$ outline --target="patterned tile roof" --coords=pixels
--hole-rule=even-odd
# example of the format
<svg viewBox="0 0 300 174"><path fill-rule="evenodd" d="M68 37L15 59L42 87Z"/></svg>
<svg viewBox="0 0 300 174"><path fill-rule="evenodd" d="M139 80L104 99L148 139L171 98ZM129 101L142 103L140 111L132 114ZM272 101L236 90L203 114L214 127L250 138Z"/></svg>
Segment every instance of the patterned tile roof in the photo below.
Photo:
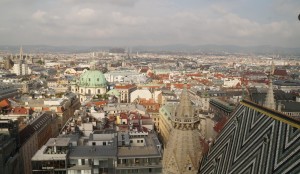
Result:
<svg viewBox="0 0 300 174"><path fill-rule="evenodd" d="M244 100L236 109L228 122L225 126L216 140L202 160L199 173L242 173L261 174L270 173L274 174L289 173L300 173L300 168L298 167L300 164L300 121L279 112L264 107L246 100Z"/></svg>

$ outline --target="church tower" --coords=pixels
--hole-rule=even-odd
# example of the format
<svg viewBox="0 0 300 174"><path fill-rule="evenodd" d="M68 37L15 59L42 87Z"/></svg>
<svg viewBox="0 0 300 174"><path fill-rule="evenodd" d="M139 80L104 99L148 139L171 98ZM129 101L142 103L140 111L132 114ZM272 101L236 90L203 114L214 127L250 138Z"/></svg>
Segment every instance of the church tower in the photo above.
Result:
<svg viewBox="0 0 300 174"><path fill-rule="evenodd" d="M275 67L274 62L272 62L272 66L271 71L268 77L269 77L269 82L267 94L265 99L264 106L274 110L276 109L275 99L274 98L273 83L272 79L274 71L275 71Z"/></svg>
<svg viewBox="0 0 300 174"><path fill-rule="evenodd" d="M200 161L202 157L202 148L200 144L199 133L198 134L196 123L199 122L199 118L191 104L189 98L187 89L186 84L182 92L179 104L175 110L171 117L172 129L170 133L170 137L167 143L166 148L164 151L163 160L163 174L196 174L198 170Z"/></svg>
<svg viewBox="0 0 300 174"><path fill-rule="evenodd" d="M269 81L269 85L266 97L264 104L264 106L274 110L276 109L276 106L274 97L273 84L272 86L273 81L272 83L272 79L270 76Z"/></svg>

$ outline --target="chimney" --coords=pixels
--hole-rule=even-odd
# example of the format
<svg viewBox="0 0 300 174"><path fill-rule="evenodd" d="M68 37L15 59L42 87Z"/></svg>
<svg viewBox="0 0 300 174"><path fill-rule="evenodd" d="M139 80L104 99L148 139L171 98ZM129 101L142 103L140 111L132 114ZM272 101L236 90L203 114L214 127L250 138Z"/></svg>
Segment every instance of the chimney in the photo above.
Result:
<svg viewBox="0 0 300 174"><path fill-rule="evenodd" d="M282 106L281 101L278 101L277 111L278 110L280 112L281 112Z"/></svg>
<svg viewBox="0 0 300 174"><path fill-rule="evenodd" d="M54 141L54 153L56 154L57 151L56 146L56 138Z"/></svg>

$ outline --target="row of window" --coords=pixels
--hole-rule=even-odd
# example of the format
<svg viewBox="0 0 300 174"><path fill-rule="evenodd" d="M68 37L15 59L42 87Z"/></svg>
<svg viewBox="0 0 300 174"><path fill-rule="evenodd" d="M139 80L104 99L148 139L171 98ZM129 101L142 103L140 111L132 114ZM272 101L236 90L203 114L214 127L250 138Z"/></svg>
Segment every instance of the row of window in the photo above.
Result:
<svg viewBox="0 0 300 174"><path fill-rule="evenodd" d="M144 140L137 140L137 143L144 143ZM133 143L133 140L130 140L130 143Z"/></svg>

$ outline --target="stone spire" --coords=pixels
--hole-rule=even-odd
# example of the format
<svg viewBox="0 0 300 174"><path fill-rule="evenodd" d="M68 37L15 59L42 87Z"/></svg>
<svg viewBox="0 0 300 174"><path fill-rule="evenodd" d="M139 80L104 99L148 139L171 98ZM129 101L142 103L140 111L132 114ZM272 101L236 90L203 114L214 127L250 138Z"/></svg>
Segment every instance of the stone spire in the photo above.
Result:
<svg viewBox="0 0 300 174"><path fill-rule="evenodd" d="M264 104L264 106L270 108L270 109L274 109L275 111L276 107L274 97L273 87L272 83L272 79L270 76L269 81L269 85L266 97Z"/></svg>
<svg viewBox="0 0 300 174"><path fill-rule="evenodd" d="M196 124L200 120L194 109L189 98L187 89L185 85L181 95L180 101L171 118L172 128L169 139L166 146L164 153L163 160L163 173L171 174L177 174L187 173L192 174L197 173L199 167L199 163L202 157L202 148L200 144L200 139Z"/></svg>
<svg viewBox="0 0 300 174"><path fill-rule="evenodd" d="M185 84L180 97L180 101L178 107L176 108L175 117L181 119L179 118L193 117L193 108L192 108L187 89L186 84Z"/></svg>
<svg viewBox="0 0 300 174"><path fill-rule="evenodd" d="M272 80L273 74L275 70L275 66L273 60L272 63L272 67L270 73L268 77L269 78L269 82L267 94L265 99L264 106L274 110L276 109L276 106L274 96L273 86L272 82L273 84Z"/></svg>
<svg viewBox="0 0 300 174"><path fill-rule="evenodd" d="M272 61L272 65L270 73L272 75L274 75L275 67L274 61Z"/></svg>

